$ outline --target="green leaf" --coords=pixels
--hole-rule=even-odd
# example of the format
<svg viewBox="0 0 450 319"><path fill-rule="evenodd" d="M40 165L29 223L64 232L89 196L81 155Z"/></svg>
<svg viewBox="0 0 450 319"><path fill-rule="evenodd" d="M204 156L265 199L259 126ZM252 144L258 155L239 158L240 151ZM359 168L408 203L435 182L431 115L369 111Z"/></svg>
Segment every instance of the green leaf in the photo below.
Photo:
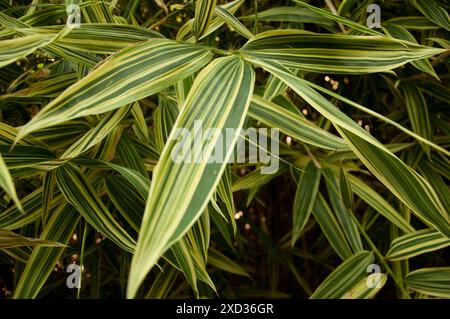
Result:
<svg viewBox="0 0 450 319"><path fill-rule="evenodd" d="M431 229L426 229L410 233L394 239L385 257L390 260L405 260L425 253L430 252L450 246L450 239L436 231Z"/></svg>
<svg viewBox="0 0 450 319"><path fill-rule="evenodd" d="M292 247L299 237L310 216L315 203L321 177L321 171L312 160L306 166L303 173L301 175L297 188L294 201L293 214L293 225L291 243Z"/></svg>
<svg viewBox="0 0 450 319"><path fill-rule="evenodd" d="M33 246L64 247L65 245L57 242L26 237L8 230L0 229L0 249L17 247L26 246Z"/></svg>
<svg viewBox="0 0 450 319"><path fill-rule="evenodd" d="M128 113L131 107L127 106L110 112L105 115L105 116L95 127L91 129L74 143L61 155L61 158L68 159L77 157L90 149L101 142L119 123Z"/></svg>
<svg viewBox="0 0 450 319"><path fill-rule="evenodd" d="M374 258L372 253L367 251L361 251L345 261L340 265L326 278L310 297L312 299L336 299L344 297L356 285L367 275L366 268L373 262Z"/></svg>
<svg viewBox="0 0 450 319"><path fill-rule="evenodd" d="M297 114L295 114L272 102L265 100L257 95L253 95L248 114L251 117L273 128L276 128L285 134L304 143L330 150L339 150L348 149L348 147L342 139L328 132Z"/></svg>
<svg viewBox="0 0 450 319"><path fill-rule="evenodd" d="M50 151L46 149L37 146L19 145L15 146L11 151L10 149L10 145L0 145L0 154L3 154L3 159L6 164L10 169L14 169L26 167L34 167L47 162L50 162L55 159L55 155Z"/></svg>
<svg viewBox="0 0 450 319"><path fill-rule="evenodd" d="M177 133L172 129L170 141L166 144L155 169L145 212L141 228L136 251L133 257L127 292L128 297L134 297L139 286L148 272L156 263L162 254L187 231L196 220L204 209L217 185L235 144L249 105L254 83L254 73L250 66L236 56L226 57L214 61L198 75L190 91L183 108L173 128L183 128L190 132L194 129L196 121L202 120L203 129L216 128L225 136L230 135L225 133L226 128L236 128L234 135L223 145L216 133L207 141L202 141L200 145L205 152L202 163L195 163L201 159L197 157L192 158L194 163L185 163L191 154L185 154L180 163L174 162L170 155L177 143L173 138ZM207 163L213 152L213 148L226 150L222 159L222 163ZM188 150L193 150L192 140L187 142Z"/></svg>
<svg viewBox="0 0 450 319"><path fill-rule="evenodd" d="M200 69L212 58L209 50L201 47L178 43L171 40L155 39L150 41L130 46L111 57L88 75L67 89L57 98L45 107L18 132L17 140L33 131L68 121L75 118L95 114L103 113L117 108L158 92Z"/></svg>
<svg viewBox="0 0 450 319"><path fill-rule="evenodd" d="M245 269L231 259L215 249L211 248L210 247L208 254L208 264L223 270L232 274L238 275L241 276L250 277L250 276Z"/></svg>
<svg viewBox="0 0 450 319"><path fill-rule="evenodd" d="M430 20L436 24L444 28L448 31L450 31L450 17L447 11L443 7L439 6L437 2L433 0L413 0L415 7L420 11Z"/></svg>
<svg viewBox="0 0 450 319"><path fill-rule="evenodd" d="M313 215L315 219L319 224L322 231L332 247L342 260L346 260L352 256L352 250L347 240L346 235L343 230L339 222L331 210L322 194L319 191L313 210Z"/></svg>
<svg viewBox="0 0 450 319"><path fill-rule="evenodd" d="M36 298L36 297L49 276L54 269L57 262L60 258L64 251L64 248L58 247L35 247L15 288L13 294L13 298L17 299ZM67 244L73 233L80 217L70 205L64 204L58 207L52 215L40 236L41 240L57 241L63 244Z"/></svg>
<svg viewBox="0 0 450 319"><path fill-rule="evenodd" d="M8 40L4 40L0 41L0 46L2 50L0 54L0 68L1 68L20 59L24 58L38 49L43 47L50 43L54 40L55 36L48 35L42 34L34 35L21 37L14 39Z"/></svg>
<svg viewBox="0 0 450 319"><path fill-rule="evenodd" d="M383 29L391 36L395 38L415 43L417 43L417 41L413 35L404 27L393 24L384 24ZM417 60L410 63L418 69L431 75L438 79L437 75L433 68L433 67L428 59L421 60Z"/></svg>
<svg viewBox="0 0 450 319"><path fill-rule="evenodd" d="M408 16L404 17L399 17L393 18L387 21L386 20L386 24L395 24L395 25L403 27L407 29L418 30L431 30L440 29L438 28L440 27L433 23L428 19L424 17L418 16L417 17L413 16Z"/></svg>
<svg viewBox="0 0 450 319"><path fill-rule="evenodd" d="M350 181L352 188L356 195L360 197L364 201L373 208L380 214L390 221L391 223L403 231L407 233L413 232L414 229L405 218L385 200L382 196L360 179L350 174Z"/></svg>
<svg viewBox="0 0 450 319"><path fill-rule="evenodd" d="M226 22L228 26L243 36L248 39L252 39L253 35L234 15L227 10L222 7L218 6L215 11L218 17L220 17L222 20Z"/></svg>
<svg viewBox="0 0 450 319"><path fill-rule="evenodd" d="M324 17L306 8L302 8L289 6L287 7L277 7L268 9L257 13L257 17L258 21L277 22L287 22L308 23L312 23L324 25L328 25L332 26L335 23ZM250 15L239 17L240 20L247 21L254 21L256 16L254 14Z"/></svg>
<svg viewBox="0 0 450 319"><path fill-rule="evenodd" d="M20 210L22 210L22 207L14 186L14 182L6 165L0 152L0 187L5 190L5 191L11 198L15 203L19 209Z"/></svg>
<svg viewBox="0 0 450 319"><path fill-rule="evenodd" d="M383 288L387 280L387 274L379 274L375 275L380 277L373 280L379 280L379 284L374 287L370 287L368 284L368 279L364 278L352 288L343 295L340 299L370 299L374 298L377 293Z"/></svg>
<svg viewBox="0 0 450 319"><path fill-rule="evenodd" d="M405 102L411 124L414 132L428 140L432 140L432 133L430 121L428 114L428 108L426 100L424 96L420 90L414 85L405 83L401 87L405 97ZM428 146L429 145L421 144L425 152L430 156L430 150Z"/></svg>
<svg viewBox="0 0 450 319"><path fill-rule="evenodd" d="M69 203L76 208L81 215L85 218L88 223L115 243L120 247L126 251L133 252L135 247L135 241L119 224L112 216L86 177L77 167L72 164L67 164L57 169L56 174L58 186Z"/></svg>
<svg viewBox="0 0 450 319"><path fill-rule="evenodd" d="M191 19L184 24L178 31L177 40L182 40L191 43L195 41L195 39L192 28L193 30L194 19ZM225 22L224 20L216 16L210 21L208 29L204 31L203 35L198 39L201 40L221 27ZM244 0L235 0L219 6L228 11L232 14L234 14L244 2Z"/></svg>
<svg viewBox="0 0 450 319"><path fill-rule="evenodd" d="M250 59L259 59L267 61L276 61L286 66L314 72L326 73L355 74L360 74L389 71L410 62L433 56L446 50L444 50L380 36L364 36L340 35L316 33L300 30L273 30L258 34L243 46L241 50L243 57Z"/></svg>
<svg viewBox="0 0 450 319"><path fill-rule="evenodd" d="M427 268L419 269L409 273L405 278L405 282L407 286L411 289L420 293L432 296L443 298L450 298L450 267L437 267L435 268Z"/></svg>
<svg viewBox="0 0 450 319"><path fill-rule="evenodd" d="M313 6L307 3L297 0L293 0L298 4L303 7L307 8L317 14L321 16L350 27L358 31L369 34L375 35L384 36L383 34L366 26L360 24L353 21L340 16L333 13Z"/></svg>
<svg viewBox="0 0 450 319"><path fill-rule="evenodd" d="M294 76L278 63L253 59L254 63L262 66L284 82L320 113L332 122L337 130L362 162L392 193L410 208L420 219L436 228L445 236L450 237L450 222L449 217L432 186L423 178L392 153L383 145L326 99L309 86L309 82Z"/></svg>
<svg viewBox="0 0 450 319"><path fill-rule="evenodd" d="M195 17L193 25L193 32L196 39L199 40L204 33L206 32L214 14L215 9L216 5L216 0L196 0L195 11Z"/></svg>
<svg viewBox="0 0 450 319"><path fill-rule="evenodd" d="M351 248L354 253L363 250L362 244L358 228L353 219L351 215L353 212L348 209L345 205L338 180L339 176L338 174L337 176L330 170L326 168L323 171L327 188L328 197L338 221L341 226L347 240Z"/></svg>

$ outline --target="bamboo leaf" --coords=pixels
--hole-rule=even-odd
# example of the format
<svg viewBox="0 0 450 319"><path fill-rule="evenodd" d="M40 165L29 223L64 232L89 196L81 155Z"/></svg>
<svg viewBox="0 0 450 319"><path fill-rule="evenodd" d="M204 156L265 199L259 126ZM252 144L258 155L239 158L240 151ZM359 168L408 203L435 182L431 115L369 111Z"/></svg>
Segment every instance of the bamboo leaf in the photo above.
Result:
<svg viewBox="0 0 450 319"><path fill-rule="evenodd" d="M0 229L0 249L9 248L19 247L24 246L34 246L61 247L66 246L57 242L52 241L26 237L8 230Z"/></svg>
<svg viewBox="0 0 450 319"><path fill-rule="evenodd" d="M444 236L438 232L431 229L422 230L407 234L397 238L392 242L388 252L387 253L386 258L390 260L404 260L429 252L444 248L450 245L450 239Z"/></svg>
<svg viewBox="0 0 450 319"><path fill-rule="evenodd" d="M430 184L392 153L384 146L327 100L315 91L303 80L294 76L279 64L273 62L257 60L253 62L262 66L288 85L318 111L332 122L338 131L359 158L366 166L391 192L411 209L420 219L436 228L445 236L450 237L450 222L448 214Z"/></svg>
<svg viewBox="0 0 450 319"><path fill-rule="evenodd" d="M190 43L194 42L195 39L192 28L193 30L194 19L191 19L182 26L178 31L177 40L183 40ZM221 27L225 22L225 21L218 17L214 17L211 21L208 28L204 31L203 35L198 39L200 40L212 33ZM235 0L224 4L219 6L228 11L232 14L234 14L244 2L244 0Z"/></svg>
<svg viewBox="0 0 450 319"><path fill-rule="evenodd" d="M295 195L293 211L293 225L291 243L292 247L299 237L310 216L315 203L320 181L321 177L321 171L312 160L306 165L305 169L300 178Z"/></svg>
<svg viewBox="0 0 450 319"><path fill-rule="evenodd" d="M15 189L14 182L6 165L0 152L0 187L5 190L20 210L22 210L22 207L20 201L18 197Z"/></svg>
<svg viewBox="0 0 450 319"><path fill-rule="evenodd" d="M254 95L251 102L248 114L251 117L271 127L278 128L281 132L298 140L321 148L333 150L342 149L347 149L348 147L343 140L332 134L322 129L299 115L293 113L272 102L266 100L256 95Z"/></svg>
<svg viewBox="0 0 450 319"><path fill-rule="evenodd" d="M318 299L341 298L347 294L355 285L359 283L362 278L367 274L366 270L367 266L373 262L374 258L372 253L367 251L361 251L345 261L334 270L322 283L310 297L312 299Z"/></svg>
<svg viewBox="0 0 450 319"><path fill-rule="evenodd" d="M259 59L267 61L276 61L288 67L293 67L313 72L347 74L345 73L360 74L389 71L410 62L430 57L446 51L445 50L424 46L404 41L378 36L331 35L298 30L274 30L261 33L254 37L242 47L241 51L244 57L250 59Z"/></svg>
<svg viewBox="0 0 450 319"><path fill-rule="evenodd" d="M448 13L445 9L438 5L437 1L431 0L413 0L415 7L420 11L430 20L436 24L444 28L450 32L450 18Z"/></svg>
<svg viewBox="0 0 450 319"><path fill-rule="evenodd" d="M418 88L414 85L410 84L403 84L402 89L405 96L405 102L411 124L413 129L417 134L422 136L428 140L432 140L432 134L430 120L428 114L428 109L427 104L425 98ZM430 157L430 148L426 145L422 144L424 150Z"/></svg>
<svg viewBox="0 0 450 319"><path fill-rule="evenodd" d="M33 35L21 37L14 39L8 40L4 40L0 41L0 46L2 50L0 54L0 68L1 68L18 60L24 58L38 49L43 47L50 43L54 40L55 36L42 34L40 35Z"/></svg>
<svg viewBox="0 0 450 319"><path fill-rule="evenodd" d="M341 297L341 299L370 299L374 298L377 293L383 288L386 283L387 279L387 274L379 274L379 284L374 287L370 287L368 284L368 279L366 278L363 279Z"/></svg>
<svg viewBox="0 0 450 319"><path fill-rule="evenodd" d="M17 140L33 131L64 122L79 117L107 112L155 93L173 84L196 71L208 63L211 57L209 50L164 39L156 39L151 41L134 45L126 48L109 59L87 76L70 87L44 108L30 121L22 128L16 138Z"/></svg>
<svg viewBox="0 0 450 319"><path fill-rule="evenodd" d="M215 11L218 17L219 17L224 21L226 22L228 26L243 36L248 39L252 39L253 35L236 17L227 10L222 7L218 6Z"/></svg>
<svg viewBox="0 0 450 319"><path fill-rule="evenodd" d="M36 298L39 292L52 271L53 271L58 260L64 252L64 248L58 247L35 247L22 273L13 293L13 298L17 299L32 298ZM67 244L74 231L80 217L70 205L64 204L59 206L57 210L52 215L42 233L39 239L44 240L56 241L63 244Z"/></svg>
<svg viewBox="0 0 450 319"><path fill-rule="evenodd" d="M268 9L257 13L257 16L258 21L279 22L287 22L308 23L312 23L332 26L334 23L328 19L323 17L307 8L302 8L289 6L287 7L277 7ZM253 21L257 17L253 14L250 15L239 17L240 20L247 21Z"/></svg>
<svg viewBox="0 0 450 319"><path fill-rule="evenodd" d="M72 164L67 164L57 169L56 175L59 188L66 198L69 203L76 208L81 215L85 218L87 222L123 249L133 253L135 246L135 241L119 224L112 216L95 191L83 173Z"/></svg>
<svg viewBox="0 0 450 319"><path fill-rule="evenodd" d="M208 163L208 158L212 156L212 146L223 149L223 141L219 141L217 135L211 138L207 152L201 163L195 163L201 158L194 158L194 163L185 163L191 154L184 154L184 162L176 164L171 158L171 153L176 144L173 138L175 131L173 130L155 169L136 251L133 257L127 292L128 297L134 297L139 286L145 276L166 250L184 234L201 214L217 185L239 135L237 133L242 126L253 90L254 74L250 66L237 57L232 56L215 60L199 74L190 91L183 108L173 128L184 128L190 132L194 127L194 120L203 120L208 128L216 128L222 132L227 128L233 128L238 129L229 141L225 142L225 153L223 153L222 163ZM193 149L193 144L190 140L188 144L189 150ZM176 180L169 176L179 176Z"/></svg>
<svg viewBox="0 0 450 319"><path fill-rule="evenodd" d="M419 269L409 273L405 278L405 282L408 287L413 290L427 295L439 297L444 298L450 298L450 267L437 267L435 268L427 268Z"/></svg>
<svg viewBox="0 0 450 319"><path fill-rule="evenodd" d="M199 40L206 31L212 19L216 5L216 0L196 0L195 11L195 17L193 25L193 32L196 39Z"/></svg>
<svg viewBox="0 0 450 319"><path fill-rule="evenodd" d="M331 210L322 194L321 195L319 191L313 210L313 214L315 219L318 223L322 231L329 242L334 251L339 255L342 260L346 260L352 256L352 250L348 242L344 232L339 222L334 215Z"/></svg>

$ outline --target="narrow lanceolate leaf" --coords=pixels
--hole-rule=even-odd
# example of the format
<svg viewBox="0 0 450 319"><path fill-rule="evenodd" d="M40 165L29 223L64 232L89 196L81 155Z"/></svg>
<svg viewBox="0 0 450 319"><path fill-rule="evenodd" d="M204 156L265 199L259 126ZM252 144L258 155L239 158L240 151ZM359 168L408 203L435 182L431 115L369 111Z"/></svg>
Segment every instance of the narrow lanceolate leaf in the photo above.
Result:
<svg viewBox="0 0 450 319"><path fill-rule="evenodd" d="M426 229L410 233L397 238L392 242L388 252L386 258L390 260L402 260L444 248L450 245L450 239L436 231L431 229Z"/></svg>
<svg viewBox="0 0 450 319"><path fill-rule="evenodd" d="M357 225L354 220L352 216L353 212L350 211L345 205L343 201L343 197L340 191L340 187L337 177L330 169L326 168L323 171L323 175L325 179L328 196L330 202L334 213L341 226L347 240L354 253L363 250L362 244L360 236Z"/></svg>
<svg viewBox="0 0 450 319"><path fill-rule="evenodd" d="M328 132L297 114L295 114L276 104L266 100L256 95L253 95L248 114L251 117L271 127L276 128L285 134L304 143L330 150L344 150L349 148L344 141L335 135Z"/></svg>
<svg viewBox="0 0 450 319"><path fill-rule="evenodd" d="M153 115L154 121L155 141L159 151L161 152L171 131L179 112L176 102L170 99L163 97L159 98L159 104L155 111Z"/></svg>
<svg viewBox="0 0 450 319"><path fill-rule="evenodd" d="M253 59L253 62L265 68L289 86L306 101L326 118L332 122L339 133L345 140L358 157L372 173L398 198L404 203L421 219L441 232L445 236L450 237L450 217L430 184L421 176L414 171L378 141L330 102L310 87L308 81L292 75L288 70L278 63Z"/></svg>
<svg viewBox="0 0 450 319"><path fill-rule="evenodd" d="M130 105L113 111L109 112L98 124L69 147L60 157L64 159L74 158L78 156L101 142L119 123L127 114L130 109Z"/></svg>
<svg viewBox="0 0 450 319"><path fill-rule="evenodd" d="M300 30L274 30L260 33L244 45L241 51L245 57L276 61L286 66L299 68L308 71L325 73L360 74L388 71L399 67L409 62L433 56L446 50L429 47L380 36L365 36L337 35L316 33Z"/></svg>
<svg viewBox="0 0 450 319"><path fill-rule="evenodd" d="M127 293L128 297L134 297L139 286L148 272L156 263L163 253L187 231L202 213L217 185L233 150L245 117L253 90L254 70L237 56L230 57L217 59L200 73L194 83L166 144L153 174L153 178L136 250L131 267ZM193 139L186 133L198 135L199 123L202 130L215 128L219 134L211 134L208 141ZM178 142L180 131L174 129L184 129L182 141ZM196 152L193 148L203 150L203 155ZM231 135L229 129L235 129ZM180 147L187 151L180 152Z"/></svg>
<svg viewBox="0 0 450 319"><path fill-rule="evenodd" d="M379 274L371 274L372 278L368 277L369 278L364 278L352 288L343 295L340 299L372 299L384 286L387 280L387 275L381 273Z"/></svg>
<svg viewBox="0 0 450 319"><path fill-rule="evenodd" d="M422 174L429 182L433 186L447 211L450 211L450 190L447 183L445 182L443 178L433 167L430 162L424 160L420 163L419 170Z"/></svg>
<svg viewBox="0 0 450 319"><path fill-rule="evenodd" d="M177 36L177 40L183 40L187 42L194 42L195 38L192 30L195 19L191 19L182 26L179 30ZM205 37L212 33L221 27L225 22L224 20L216 16L215 15L209 24L209 27L204 32L200 39L200 40ZM224 4L219 6L234 14L244 2L244 0L235 0Z"/></svg>
<svg viewBox="0 0 450 319"><path fill-rule="evenodd" d="M401 86L403 91L405 99L405 103L410 121L414 132L423 137L429 140L432 140L432 133L429 116L428 115L428 107L424 96L420 90L416 86L412 84L407 83ZM429 146L425 144L421 144L425 152L430 156L430 151Z"/></svg>
<svg viewBox="0 0 450 319"><path fill-rule="evenodd" d="M54 35L48 35L43 34L37 35L26 36L14 39L0 41L1 52L0 53L0 68L5 66L18 60L23 58L32 53L36 50L45 46L53 41L55 37Z"/></svg>
<svg viewBox="0 0 450 319"><path fill-rule="evenodd" d="M393 207L379 194L369 186L361 180L354 176L350 175L350 181L352 189L357 196L358 196L370 206L383 216L388 219L391 223L406 233L414 232L414 229L404 217Z"/></svg>
<svg viewBox="0 0 450 319"><path fill-rule="evenodd" d="M36 146L18 145L12 149L10 145L0 145L0 154L3 154L3 159L6 164L10 169L14 169L28 167L32 167L55 159L55 155L50 151L46 149Z"/></svg>
<svg viewBox="0 0 450 319"><path fill-rule="evenodd" d="M405 278L405 282L408 287L413 290L423 294L444 298L450 298L450 267L438 267L434 268L425 268L414 271L408 274Z"/></svg>
<svg viewBox="0 0 450 319"><path fill-rule="evenodd" d="M195 17L193 27L193 32L196 39L200 39L207 29L213 17L216 5L216 0L196 0L195 13Z"/></svg>
<svg viewBox="0 0 450 319"><path fill-rule="evenodd" d="M313 214L315 219L320 226L321 229L325 236L336 253L340 256L342 260L346 260L352 256L352 250L343 231L339 222L331 210L322 194L321 195L319 191L313 210Z"/></svg>
<svg viewBox="0 0 450 319"><path fill-rule="evenodd" d="M212 248L210 248L208 252L208 263L213 266L228 272L236 275L250 277L250 276L245 269L244 269L238 264L231 259L220 252Z"/></svg>
<svg viewBox="0 0 450 319"><path fill-rule="evenodd" d="M383 34L377 31L366 26L345 18L341 16L326 10L318 8L307 3L299 0L294 0L297 4L308 9L317 14L323 17L352 28L353 29L365 33L375 35L384 36Z"/></svg>
<svg viewBox="0 0 450 319"><path fill-rule="evenodd" d="M26 246L48 246L63 247L66 245L57 242L26 237L8 230L0 229L0 249L17 247Z"/></svg>
<svg viewBox="0 0 450 319"><path fill-rule="evenodd" d="M393 24L403 27L407 29L416 30L433 30L440 29L438 28L440 27L433 23L428 19L424 17L420 16L407 16L403 17L399 17L393 18L387 21L386 22L386 23Z"/></svg>
<svg viewBox="0 0 450 319"><path fill-rule="evenodd" d="M162 36L156 32L142 27L129 25L119 24L83 23L82 27L73 29L65 36L56 40L55 43L64 48L71 50L75 49L84 52L110 54L138 42L146 41L151 38L162 38ZM25 32L33 34L42 34L55 35L61 30L61 26L50 26L48 27L42 27L26 29Z"/></svg>
<svg viewBox="0 0 450 319"><path fill-rule="evenodd" d="M34 82L29 86L23 89L0 96L0 102L8 101L21 102L28 102L33 101L33 103L41 103L42 98L48 98L55 97L70 85L72 85L77 79L77 75L73 72L68 72L66 73L58 74L49 76L40 81Z"/></svg>
<svg viewBox="0 0 450 319"><path fill-rule="evenodd" d="M37 220L41 217L42 206L43 196L43 187L40 187L33 192L23 198L21 202L23 206L23 211L18 210L17 205L11 206L0 214L0 228L11 230L17 229L25 226ZM52 203L52 207L58 205L62 199L62 195L56 190Z"/></svg>
<svg viewBox="0 0 450 319"><path fill-rule="evenodd" d="M413 35L405 28L397 25L388 23L383 25L383 29L391 36L395 38L415 43L417 43L417 41ZM418 69L431 75L438 79L437 75L433 68L433 67L428 59L421 60L417 60L410 63Z"/></svg>
<svg viewBox="0 0 450 319"><path fill-rule="evenodd" d="M342 200L346 208L352 210L354 206L353 193L349 179L349 176L345 170L344 170L341 165L339 172L339 187Z"/></svg>
<svg viewBox="0 0 450 319"><path fill-rule="evenodd" d="M218 17L220 18L227 23L228 26L240 34L248 39L252 38L253 34L237 19L234 15L227 10L223 8L218 6L215 11Z"/></svg>
<svg viewBox="0 0 450 319"><path fill-rule="evenodd" d="M414 0L413 2L416 8L420 11L430 20L436 24L444 28L450 32L450 18L448 12L435 1L433 0Z"/></svg>
<svg viewBox="0 0 450 319"><path fill-rule="evenodd" d="M45 107L29 122L19 132L17 140L33 131L67 121L74 118L95 114L103 113L120 107L160 91L195 72L210 61L212 54L208 49L186 44L181 44L171 40L157 39L137 44L126 48L107 60L100 66L88 75L67 89L57 98Z"/></svg>
<svg viewBox="0 0 450 319"><path fill-rule="evenodd" d="M58 168L56 175L59 188L71 205L73 205L86 220L91 225L123 249L133 253L135 246L135 241L119 224L112 216L82 172L75 166L70 163Z"/></svg>
<svg viewBox="0 0 450 319"><path fill-rule="evenodd" d="M432 186L421 176L414 171L394 155L387 154L354 134L344 129L337 128L342 136L348 140L354 151L369 170L398 198L409 207L416 216L442 233L445 237L450 237L450 219L448 214Z"/></svg>
<svg viewBox="0 0 450 319"><path fill-rule="evenodd" d="M266 21L273 22L271 21L282 22L312 23L326 25L334 25L334 22L326 18L321 17L320 15L314 12L309 9L289 6L291 7L277 7L268 9L257 13L257 17L255 14L239 17L240 20L247 21L253 21L257 18L258 21Z"/></svg>
<svg viewBox="0 0 450 319"><path fill-rule="evenodd" d="M0 154L0 186L11 198L20 210L22 210L19 198L18 197L15 189L14 182L6 165L2 157L1 152Z"/></svg>
<svg viewBox="0 0 450 319"><path fill-rule="evenodd" d="M220 198L225 205L226 209L228 213L228 217L233 229L233 233L236 234L237 229L235 217L236 210L235 208L233 195L232 184L232 180L231 165L227 165L220 181L217 188L217 193Z"/></svg>
<svg viewBox="0 0 450 319"><path fill-rule="evenodd" d="M373 262L374 258L372 253L367 251L361 251L345 261L334 270L322 283L310 297L312 299L335 299L344 297L347 292L349 291L367 275L367 266Z"/></svg>
<svg viewBox="0 0 450 319"><path fill-rule="evenodd" d="M316 198L321 176L321 171L312 160L310 161L305 168L305 169L300 178L294 200L293 215L293 224L291 244L294 245L296 241L299 237L311 214Z"/></svg>
<svg viewBox="0 0 450 319"><path fill-rule="evenodd" d="M12 297L17 299L36 298L40 290L51 273L54 269L57 262L64 251L64 248L58 247L35 247L17 284ZM80 218L80 216L72 206L65 204L58 207L52 215L41 234L40 239L45 240L57 241L64 244L68 243Z"/></svg>

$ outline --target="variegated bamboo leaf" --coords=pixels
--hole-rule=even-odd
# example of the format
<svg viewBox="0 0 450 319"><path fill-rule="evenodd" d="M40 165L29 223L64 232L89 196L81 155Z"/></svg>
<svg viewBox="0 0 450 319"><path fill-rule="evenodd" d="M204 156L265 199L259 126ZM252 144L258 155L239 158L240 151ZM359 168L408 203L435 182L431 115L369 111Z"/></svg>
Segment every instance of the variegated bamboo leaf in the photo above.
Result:
<svg viewBox="0 0 450 319"><path fill-rule="evenodd" d="M70 87L44 108L29 122L21 129L17 138L17 140L33 131L64 122L79 117L107 112L155 93L173 84L203 67L211 58L210 50L168 40L156 39L151 41L134 45L126 48L106 61L87 76Z"/></svg>
<svg viewBox="0 0 450 319"><path fill-rule="evenodd" d="M176 144L173 138L177 132L173 130L155 169L136 251L133 258L127 293L128 297L134 297L139 286L148 272L166 250L184 234L197 219L203 210L216 187L238 137L238 130L223 146L223 141L219 141L217 134L209 140L203 159L194 157L192 163L186 163L190 154L184 154L181 163L174 162L171 154ZM190 91L183 108L173 128L183 128L191 132L194 127L194 121L202 120L205 129L210 128L216 128L223 134L226 128L241 129L253 90L254 74L250 66L237 57L232 56L215 60L199 74ZM213 147L225 151L219 162L207 163L208 159L212 156ZM194 146L190 140L187 145L191 151ZM169 178L178 175L177 179Z"/></svg>

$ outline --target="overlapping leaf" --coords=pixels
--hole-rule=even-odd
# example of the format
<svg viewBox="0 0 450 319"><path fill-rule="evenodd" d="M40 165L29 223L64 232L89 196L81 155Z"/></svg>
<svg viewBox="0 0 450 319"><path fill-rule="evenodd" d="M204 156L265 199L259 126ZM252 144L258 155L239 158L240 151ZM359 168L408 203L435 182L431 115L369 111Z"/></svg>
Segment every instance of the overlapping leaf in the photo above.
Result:
<svg viewBox="0 0 450 319"><path fill-rule="evenodd" d="M193 73L209 62L211 55L208 49L179 43L170 40L156 39L151 41L134 45L126 48L106 61L87 76L70 87L44 108L25 126L20 131L17 140L33 131L64 122L79 117L106 112L153 94L175 83L179 80Z"/></svg>
<svg viewBox="0 0 450 319"><path fill-rule="evenodd" d="M134 297L140 284L148 272L166 250L183 235L196 220L205 207L212 193L216 187L227 162L231 154L232 148L238 137L239 131L237 130L225 143L219 139L217 134L213 134L208 142L197 140L197 147L201 146L205 153L203 158L193 157L191 163L187 162L191 152L182 155L181 161L177 162L173 161L172 152L177 143L173 139L176 131L172 132L155 169L145 212L141 228L136 251L133 258L128 287L128 297ZM202 120L202 128L216 128L225 136L225 128L241 129L253 90L254 74L250 66L237 57L232 56L215 60L199 74L190 91L183 108L173 128L184 128L190 132L194 130L195 121ZM221 162L207 163L208 159L212 156L213 148L225 150ZM187 145L189 150L193 150L195 141L189 141Z"/></svg>

